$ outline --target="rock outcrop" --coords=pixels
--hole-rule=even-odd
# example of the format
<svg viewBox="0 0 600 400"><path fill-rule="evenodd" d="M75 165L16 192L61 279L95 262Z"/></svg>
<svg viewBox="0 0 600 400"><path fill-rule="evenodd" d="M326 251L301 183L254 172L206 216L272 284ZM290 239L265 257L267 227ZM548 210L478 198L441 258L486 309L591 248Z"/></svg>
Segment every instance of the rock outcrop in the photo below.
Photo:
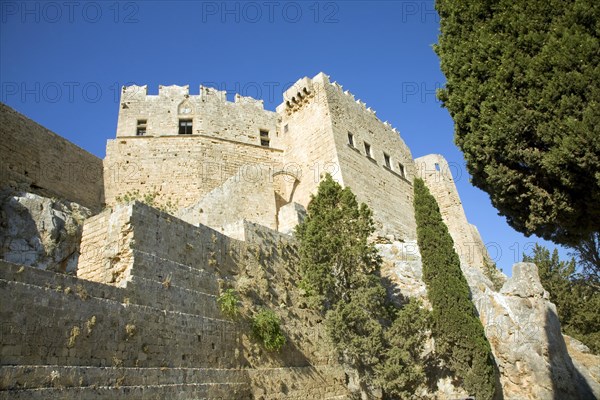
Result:
<svg viewBox="0 0 600 400"><path fill-rule="evenodd" d="M78 260L83 221L92 214L90 210L76 203L43 197L32 193L4 191L0 193L0 213L1 217L0 242L0 258L10 262L58 272L72 273L76 270Z"/></svg>
<svg viewBox="0 0 600 400"><path fill-rule="evenodd" d="M485 329L486 335L491 344L498 368L503 398L509 400L595 399L600 397L600 357L592 355L587 348L571 338L563 337L555 306L551 302L540 282L536 265L531 263L518 263L514 265L512 277L507 279L500 291L494 291L492 283L480 268L471 267L463 262L461 267L470 287L473 300ZM394 289L403 296L419 298L428 305L426 287L422 280L422 264L416 243L394 242L390 244L378 244L377 248L384 261L383 275L388 278Z"/></svg>

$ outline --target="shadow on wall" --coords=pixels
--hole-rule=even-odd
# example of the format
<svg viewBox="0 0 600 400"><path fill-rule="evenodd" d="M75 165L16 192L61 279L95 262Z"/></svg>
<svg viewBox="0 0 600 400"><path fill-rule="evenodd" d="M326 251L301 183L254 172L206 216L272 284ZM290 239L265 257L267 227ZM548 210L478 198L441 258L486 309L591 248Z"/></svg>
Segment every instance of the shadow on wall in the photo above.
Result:
<svg viewBox="0 0 600 400"><path fill-rule="evenodd" d="M552 381L553 397L554 400L576 399L583 400L594 400L596 399L590 386L586 380L575 367L568 353L565 341L560 329L560 323L558 317L553 309L549 307L546 312L545 331L548 343L548 354Z"/></svg>

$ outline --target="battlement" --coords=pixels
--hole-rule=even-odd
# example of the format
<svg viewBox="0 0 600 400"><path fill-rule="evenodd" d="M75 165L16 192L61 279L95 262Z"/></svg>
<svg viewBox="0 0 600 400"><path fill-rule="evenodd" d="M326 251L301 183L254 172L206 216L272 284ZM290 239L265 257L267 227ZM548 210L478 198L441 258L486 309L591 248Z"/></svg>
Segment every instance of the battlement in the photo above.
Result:
<svg viewBox="0 0 600 400"><path fill-rule="evenodd" d="M261 99L255 99L251 97L243 96L236 93L233 102L227 101L227 91L222 91L215 88L202 85L199 86L199 95L190 95L190 85L181 86L177 85L159 85L158 90L158 95L148 95L148 86L131 85L122 87L121 96L121 105L129 106L131 102L156 101L163 99L189 99L192 101L198 101L202 102L215 101L222 103L252 105L264 111L264 101Z"/></svg>
<svg viewBox="0 0 600 400"><path fill-rule="evenodd" d="M316 96L330 96L328 101L332 106L338 102L336 96L350 100L356 104L360 110L368 112L378 121L382 122L385 126L390 128L395 134L399 135L401 133L387 121L381 121L377 116L377 112L360 99L357 99L354 94L347 90L344 90L342 85L335 81L331 81L329 76L322 72L312 78L304 77L296 82L288 89L283 93L283 103L277 107L276 111L280 114L290 115L298 110ZM324 93L318 91L317 86L323 87Z"/></svg>

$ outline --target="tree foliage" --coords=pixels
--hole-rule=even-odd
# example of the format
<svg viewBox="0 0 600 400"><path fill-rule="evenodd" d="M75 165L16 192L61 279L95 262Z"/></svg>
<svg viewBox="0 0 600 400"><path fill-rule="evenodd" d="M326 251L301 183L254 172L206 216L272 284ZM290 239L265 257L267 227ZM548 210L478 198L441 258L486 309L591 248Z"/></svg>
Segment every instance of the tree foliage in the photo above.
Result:
<svg viewBox="0 0 600 400"><path fill-rule="evenodd" d="M326 310L342 299L349 300L349 292L356 285L355 278L377 271L380 262L375 248L368 241L368 237L374 230L371 210L364 204L359 205L354 195L349 188L343 188L328 175L319 185L317 195L312 198L307 208L307 220L296 227L296 235L300 241L300 270L303 277L302 286L316 302Z"/></svg>
<svg viewBox="0 0 600 400"><path fill-rule="evenodd" d="M378 364L375 368L375 382L387 393L397 396L396 398L405 399L413 398L415 391L424 381L426 377L422 359L424 345L430 325L430 315L418 301L410 300L403 308L397 311L397 315L391 327L384 332L384 341L385 345L383 358L386 362Z"/></svg>
<svg viewBox="0 0 600 400"><path fill-rule="evenodd" d="M583 240L573 247L573 256L577 259L577 263L581 270L582 277L589 285L594 287L596 290L600 290L600 233L593 233L587 238Z"/></svg>
<svg viewBox="0 0 600 400"><path fill-rule="evenodd" d="M470 290L461 269L459 257L454 250L452 239L443 221L436 201L421 179L415 179L414 186L415 193L414 200L418 243L421 253L423 265L423 279L427 286L428 297L432 305L433 334L435 339L436 351L446 362L448 366L462 382L465 389L471 394L475 394L477 399L491 399L496 389L496 378L493 358L490 345L485 336L483 328L470 297Z"/></svg>
<svg viewBox="0 0 600 400"><path fill-rule="evenodd" d="M419 302L411 301L399 311L389 301L386 290L378 274L381 261L374 246L368 239L374 228L370 210L363 204L359 205L350 189L341 187L328 174L319 185L318 192L309 203L307 219L295 229L299 243L301 282L314 307L325 313L325 324L328 335L342 360L357 370L366 384L381 386L387 398L405 398L407 393L413 393L426 381L421 356L428 325L428 312L420 307Z"/></svg>
<svg viewBox="0 0 600 400"><path fill-rule="evenodd" d="M455 121L455 141L464 154L473 184L489 194L494 205L513 228L528 235L533 234L558 243L574 245L600 229L600 95L600 4L594 0L534 0L526 1L492 0L458 1L438 0L435 5L441 17L439 43L435 48L447 81L445 88L439 91L439 97Z"/></svg>
<svg viewBox="0 0 600 400"><path fill-rule="evenodd" d="M550 255L550 251L542 246L536 244L531 256L524 255L524 261L535 263L538 267L540 280L544 288L549 292L551 301L555 304L563 332L579 340L585 344L596 354L600 354L600 291L594 286L590 285L587 277L578 273L575 260L565 261L560 260L556 249Z"/></svg>

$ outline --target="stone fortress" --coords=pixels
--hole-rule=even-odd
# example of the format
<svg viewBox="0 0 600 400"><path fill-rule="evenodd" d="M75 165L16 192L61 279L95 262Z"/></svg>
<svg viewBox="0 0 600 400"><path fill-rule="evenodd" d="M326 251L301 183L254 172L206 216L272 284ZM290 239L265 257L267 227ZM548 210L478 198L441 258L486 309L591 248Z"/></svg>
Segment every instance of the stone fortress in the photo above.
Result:
<svg viewBox="0 0 600 400"><path fill-rule="evenodd" d="M321 72L314 77L301 79L283 94L283 103L273 112L264 109L262 101L237 95L234 102L227 101L225 92L201 86L199 95L190 95L188 86L160 86L158 95L148 95L146 86L123 87L115 139L108 141L105 160L100 160L3 105L0 109L2 171L0 185L3 189L0 275L1 323L0 398L48 398L89 399L122 397L159 400L168 396L180 399L347 399L357 388L351 371L344 370L327 344L319 315L306 309L294 286L299 276L294 269L295 251L292 235L324 173L329 173L373 210L378 248L384 260L384 272L403 295L428 299L422 279L413 206L413 178L422 177L436 199L452 237L498 365L504 399L584 398L600 394L600 360L573 339L562 337L554 306L549 302L533 264L516 264L512 278L500 277L502 289L495 288L486 270L490 260L476 227L468 223L446 159L437 154L414 159L396 129L378 119L375 112ZM232 286L243 296L248 309L273 308L280 317L289 342L279 355L266 352L252 340L245 324L222 317L216 302L220 292ZM464 394L442 378L431 393L416 394L425 398L455 398Z"/></svg>

